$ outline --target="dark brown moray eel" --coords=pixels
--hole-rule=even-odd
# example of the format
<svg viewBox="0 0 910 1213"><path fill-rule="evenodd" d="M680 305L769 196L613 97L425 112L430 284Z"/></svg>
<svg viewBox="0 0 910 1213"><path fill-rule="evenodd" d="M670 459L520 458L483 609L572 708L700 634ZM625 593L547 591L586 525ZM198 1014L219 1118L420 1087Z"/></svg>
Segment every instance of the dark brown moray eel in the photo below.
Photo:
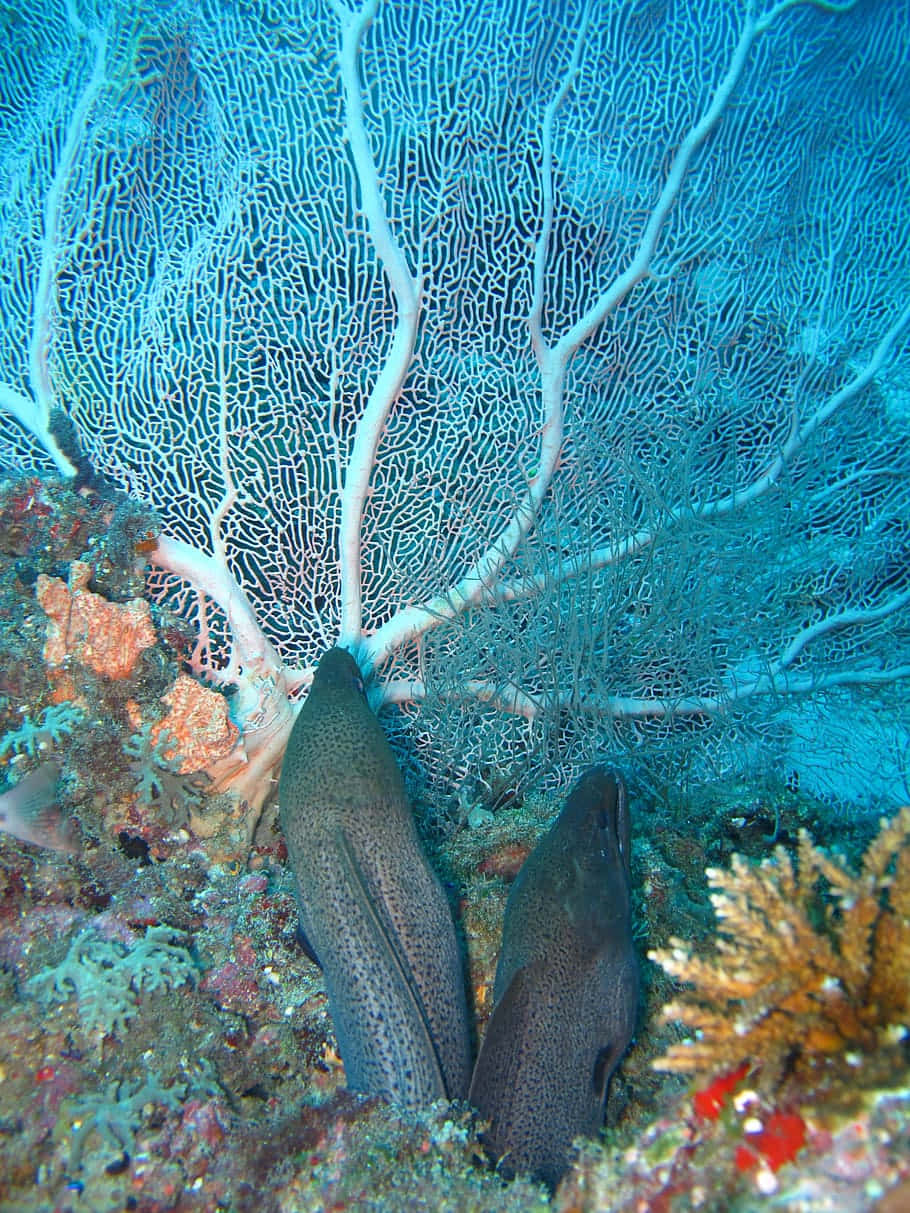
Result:
<svg viewBox="0 0 910 1213"><path fill-rule="evenodd" d="M490 1126L484 1142L506 1175L524 1171L555 1187L568 1164L572 1138L596 1133L602 1122L609 1078L630 1042L635 1025L638 996L638 967L632 941L630 901L630 824L624 784L601 767L588 770L573 788L557 820L524 863L508 899L494 990L495 1003L473 1076L469 1098Z"/></svg>
<svg viewBox="0 0 910 1213"><path fill-rule="evenodd" d="M332 1018L350 1089L418 1107L441 1098L464 1098L470 1075L469 1032L461 961L448 902L421 848L395 757L365 697L359 668L350 653L336 647L324 654L289 738L279 784L280 820L296 879L301 927L311 951L323 969Z"/></svg>

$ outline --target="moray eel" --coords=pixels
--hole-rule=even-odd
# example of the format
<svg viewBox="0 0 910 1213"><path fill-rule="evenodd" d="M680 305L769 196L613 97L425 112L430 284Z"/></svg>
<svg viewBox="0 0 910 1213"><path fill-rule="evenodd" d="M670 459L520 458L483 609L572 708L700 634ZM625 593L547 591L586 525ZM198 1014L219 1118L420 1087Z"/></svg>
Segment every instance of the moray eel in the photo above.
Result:
<svg viewBox="0 0 910 1213"><path fill-rule="evenodd" d="M283 761L279 787L280 820L296 880L301 929L309 951L322 968L339 1049L349 1088L416 1108L441 1098L464 1098L470 1077L469 1035L462 965L449 906L422 850L393 752L365 697L360 671L351 654L335 647L322 656L307 698L294 724Z"/></svg>
<svg viewBox="0 0 910 1213"><path fill-rule="evenodd" d="M632 941L630 898L630 827L626 791L622 781L599 766L588 770L574 787L552 828L544 835L520 871L508 899L494 989L494 1007L474 1072L468 1099L490 1125L483 1142L506 1176L526 1172L554 1188L568 1165L573 1137L595 1134L602 1123L608 1083L633 1034L638 1003L638 967Z"/></svg>

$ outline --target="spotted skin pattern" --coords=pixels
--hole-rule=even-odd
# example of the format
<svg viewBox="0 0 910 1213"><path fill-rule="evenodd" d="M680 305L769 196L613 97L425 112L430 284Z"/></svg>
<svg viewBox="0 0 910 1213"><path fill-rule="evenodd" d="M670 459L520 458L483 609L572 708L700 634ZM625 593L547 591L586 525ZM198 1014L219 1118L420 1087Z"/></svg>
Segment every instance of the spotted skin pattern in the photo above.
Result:
<svg viewBox="0 0 910 1213"><path fill-rule="evenodd" d="M359 667L347 651L334 647L323 656L292 731L283 763L279 788L280 820L296 880L301 928L309 948L322 967L336 1036L350 1089L416 1108L441 1098L464 1098L470 1078L470 1046L462 964L447 899L422 850L396 761L379 722L366 701Z"/></svg>
<svg viewBox="0 0 910 1213"><path fill-rule="evenodd" d="M637 1012L639 977L632 937L630 894L630 832L626 790L619 779L599 766L584 773L570 794L555 824L536 846L518 875L507 902L501 950L494 987L494 1008L474 1071L469 1098L490 1126L483 1141L504 1174L527 1173L554 1187L568 1166L572 1139L597 1132L602 1123L609 1079L632 1038Z"/></svg>

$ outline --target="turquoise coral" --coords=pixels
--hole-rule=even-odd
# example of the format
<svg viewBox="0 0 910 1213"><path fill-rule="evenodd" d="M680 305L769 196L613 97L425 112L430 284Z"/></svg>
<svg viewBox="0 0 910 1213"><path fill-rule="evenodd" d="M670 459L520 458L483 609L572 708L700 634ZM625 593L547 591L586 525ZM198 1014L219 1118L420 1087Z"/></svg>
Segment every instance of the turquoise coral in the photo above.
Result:
<svg viewBox="0 0 910 1213"><path fill-rule="evenodd" d="M37 723L33 723L26 715L17 729L7 732L0 740L0 759L9 753L33 756L47 745L57 746L65 736L70 735L83 719L83 711L70 703L63 703L50 706L43 711Z"/></svg>
<svg viewBox="0 0 910 1213"><path fill-rule="evenodd" d="M80 1021L89 1034L123 1036L129 1022L138 1012L138 995L162 989L171 990L188 983L195 984L199 975L186 945L173 942L183 934L166 925L148 926L145 936L128 948L117 941L105 939L90 928L83 930L72 940L66 955L58 965L44 969L31 979L28 986L41 1000L65 1002L74 996L78 999Z"/></svg>
<svg viewBox="0 0 910 1213"><path fill-rule="evenodd" d="M152 737L154 724L146 723L123 744L124 752L130 761L129 768L136 781L136 795L140 804L153 805L168 822L178 822L184 819L189 806L197 804L202 797L201 776L180 774L178 760L172 756L176 738L172 731L163 728L154 741Z"/></svg>
<svg viewBox="0 0 910 1213"><path fill-rule="evenodd" d="M61 1108L60 1126L68 1126L73 1136L68 1165L71 1172L81 1169L86 1142L92 1134L97 1134L103 1149L112 1151L116 1155L128 1155L133 1149L135 1131L139 1130L150 1104L172 1111L178 1110L187 1094L187 1084L178 1083L165 1088L153 1072L133 1083L118 1079L109 1083L104 1089L85 1093L65 1101Z"/></svg>

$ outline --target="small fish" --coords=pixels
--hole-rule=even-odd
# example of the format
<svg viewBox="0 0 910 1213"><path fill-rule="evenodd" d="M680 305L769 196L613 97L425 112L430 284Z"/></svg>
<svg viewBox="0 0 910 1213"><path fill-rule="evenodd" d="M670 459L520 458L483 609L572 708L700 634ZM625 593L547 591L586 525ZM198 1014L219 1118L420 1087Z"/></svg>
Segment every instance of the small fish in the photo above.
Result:
<svg viewBox="0 0 910 1213"><path fill-rule="evenodd" d="M494 989L494 1008L473 1075L469 1099L490 1126L483 1141L505 1176L526 1172L554 1188L568 1166L573 1138L596 1133L602 1123L609 1079L632 1038L637 1012L639 976L632 938L630 890L630 826L625 786L618 778L599 766L585 772L570 794L555 824L541 839L519 873L508 899Z"/></svg>
<svg viewBox="0 0 910 1213"><path fill-rule="evenodd" d="M324 654L290 736L279 783L280 819L297 885L300 924L307 951L322 966L335 1032L350 1089L417 1107L442 1098L463 1098L470 1076L469 1033L462 966L449 905L420 845L399 769L380 724L367 703L358 666L349 652L335 647Z"/></svg>
<svg viewBox="0 0 910 1213"><path fill-rule="evenodd" d="M0 795L0 829L27 843L69 854L78 854L80 850L73 821L64 816L56 802L56 788L60 770L60 764L51 758L43 763L14 786Z"/></svg>

